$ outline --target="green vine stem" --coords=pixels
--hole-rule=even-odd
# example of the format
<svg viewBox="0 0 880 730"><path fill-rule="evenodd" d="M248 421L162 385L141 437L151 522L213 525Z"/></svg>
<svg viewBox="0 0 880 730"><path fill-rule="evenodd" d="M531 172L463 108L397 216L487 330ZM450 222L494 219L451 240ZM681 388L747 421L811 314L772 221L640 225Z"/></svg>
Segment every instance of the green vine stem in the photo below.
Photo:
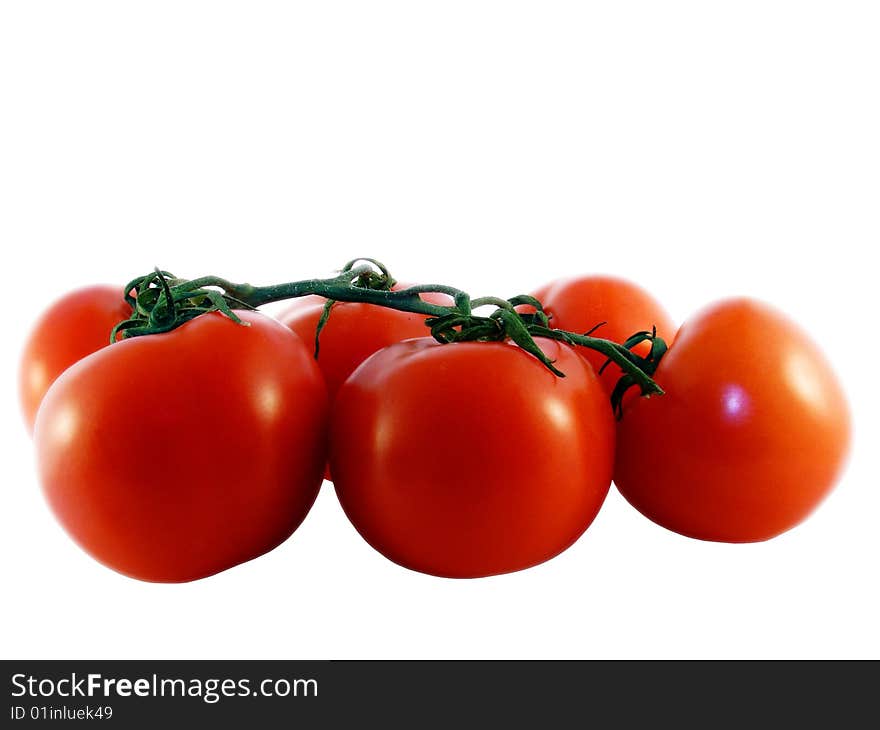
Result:
<svg viewBox="0 0 880 730"><path fill-rule="evenodd" d="M355 259L346 264L337 276L324 279L313 279L263 286L232 282L214 275L187 280L157 269L126 284L125 297L133 310L131 317L117 325L111 334L111 343L119 337L127 338L167 332L204 313L218 311L240 324L247 325L235 313L235 309L254 309L267 304L308 295L317 295L328 299L318 330L325 324L334 302L360 302L423 315L433 337L441 343L510 340L538 359L557 376L564 377L534 340L537 336L599 351L623 371L612 399L615 411L619 413L624 392L633 386L639 387L642 395L663 394L662 390L651 377L667 346L654 332L640 332L622 343L549 327L549 320L538 299L524 295L508 299L493 297L471 298L465 291L444 285L425 284L392 291L395 282L384 265L372 259ZM439 293L450 297L453 304L445 305L424 300L420 294ZM647 340L652 341L651 354L642 358L631 351L633 346ZM474 314L474 309L489 306L496 308L488 317ZM515 307L526 303L536 310L533 314L518 313Z"/></svg>

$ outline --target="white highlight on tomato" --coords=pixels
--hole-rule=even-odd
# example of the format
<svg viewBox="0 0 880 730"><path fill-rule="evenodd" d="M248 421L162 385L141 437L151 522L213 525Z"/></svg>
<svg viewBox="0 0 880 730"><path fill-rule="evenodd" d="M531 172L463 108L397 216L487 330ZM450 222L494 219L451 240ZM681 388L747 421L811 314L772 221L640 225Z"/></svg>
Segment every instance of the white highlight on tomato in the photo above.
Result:
<svg viewBox="0 0 880 730"><path fill-rule="evenodd" d="M785 364L785 375L789 380L795 392L805 401L818 411L825 411L829 406L825 396L828 390L823 387L822 375L819 371L815 359L809 358L800 353L791 353L788 357Z"/></svg>
<svg viewBox="0 0 880 730"><path fill-rule="evenodd" d="M560 401L553 399L547 399L544 403L544 410L547 417L554 425L559 430L567 430L574 427L571 415L570 408Z"/></svg>
<svg viewBox="0 0 880 730"><path fill-rule="evenodd" d="M277 386L271 383L264 383L259 386L257 403L259 408L263 415L273 419L279 415L281 400L281 395L278 391Z"/></svg>
<svg viewBox="0 0 880 730"><path fill-rule="evenodd" d="M742 387L736 384L731 384L724 387L722 395L723 409L728 420L736 422L745 419L749 414L751 410L751 405L748 394Z"/></svg>
<svg viewBox="0 0 880 730"><path fill-rule="evenodd" d="M52 442L58 447L67 445L72 441L75 436L78 429L78 415L76 409L71 407L66 407L61 410L51 422L51 430L49 436Z"/></svg>

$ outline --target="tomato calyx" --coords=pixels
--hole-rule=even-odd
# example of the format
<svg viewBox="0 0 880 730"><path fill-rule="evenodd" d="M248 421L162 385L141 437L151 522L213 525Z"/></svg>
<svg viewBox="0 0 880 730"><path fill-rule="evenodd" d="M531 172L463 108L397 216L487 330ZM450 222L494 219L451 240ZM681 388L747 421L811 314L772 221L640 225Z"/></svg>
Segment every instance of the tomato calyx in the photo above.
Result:
<svg viewBox="0 0 880 730"><path fill-rule="evenodd" d="M661 360L668 350L668 346L664 339L657 336L657 330L654 326L651 332L643 331L635 333L622 343L623 347L630 350L643 342L651 342L650 349L647 355L643 357L632 353L634 358L640 369L649 376L653 376ZM631 374L625 372L617 382L611 394L611 401L616 417L620 420L623 415L622 405L624 397L630 388L638 384ZM599 370L599 375L611 364L612 360L608 359Z"/></svg>
<svg viewBox="0 0 880 730"><path fill-rule="evenodd" d="M177 278L172 274L157 267L150 274L131 280L124 289L124 298L132 308L132 316L113 327L110 336L110 343L116 342L119 334L124 338L167 332L200 315L218 310L239 325L249 326L236 315L232 308L255 310L253 306L229 293L208 287L213 285L224 287L213 282L201 284L203 280L188 281Z"/></svg>
<svg viewBox="0 0 880 730"><path fill-rule="evenodd" d="M511 341L537 359L558 377L565 377L538 345L534 338L547 338L598 351L621 368L620 395L612 404L619 416L622 396L630 387L639 386L642 395L663 394L662 390L650 376L655 362L651 355L646 358L635 355L630 348L650 337L655 344L659 359L662 340L653 333L639 332L623 344L592 336L595 328L583 334L550 328L549 319L539 299L526 295L505 299L494 297L471 298L466 292L447 285L425 284L394 290L395 281L385 266L374 259L358 258L347 263L336 276L325 279L314 279L264 286L234 283L219 277L207 276L191 280L181 279L159 269L131 281L126 287L126 299L133 308L132 317L116 325L110 337L113 343L119 335L126 338L167 332L196 317L209 312L219 312L238 324L248 325L235 314L235 309L253 310L265 304L308 295L317 295L327 299L317 328L315 346L316 358L319 350L319 336L337 302L360 302L423 315L431 335L442 344L469 341ZM439 304L422 297L426 293L444 294L454 300L451 305ZM496 309L487 316L475 314L473 310L493 305ZM521 305L530 305L535 313L519 313L515 308Z"/></svg>
<svg viewBox="0 0 880 730"><path fill-rule="evenodd" d="M472 341L499 341L510 340L541 361L551 372L560 377L565 377L564 373L554 366L553 362L536 343L530 328L530 321L543 321L545 327L549 322L540 302L532 297L523 295L506 300L493 297L487 297L471 300L470 309L486 306L495 306L496 310L489 316L479 316L469 312L454 311L439 317L428 318L425 323L431 330L431 334L438 342L445 343ZM515 311L515 305L528 304L536 308L536 315L526 315L531 318L528 322L524 317Z"/></svg>

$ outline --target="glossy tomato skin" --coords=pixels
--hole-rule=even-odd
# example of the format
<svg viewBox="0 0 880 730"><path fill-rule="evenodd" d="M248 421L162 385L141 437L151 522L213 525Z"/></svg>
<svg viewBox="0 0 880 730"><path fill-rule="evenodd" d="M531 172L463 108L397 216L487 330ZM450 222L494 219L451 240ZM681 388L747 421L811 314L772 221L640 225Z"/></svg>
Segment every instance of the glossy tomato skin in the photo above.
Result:
<svg viewBox="0 0 880 730"><path fill-rule="evenodd" d="M19 395L26 426L32 433L37 410L48 389L62 372L79 360L110 344L110 334L114 326L130 316L131 308L124 300L119 286L97 285L72 291L51 305L37 321L25 345L19 368Z"/></svg>
<svg viewBox="0 0 880 730"><path fill-rule="evenodd" d="M535 291L534 295L544 304L545 311L550 314L550 327L583 334L602 322L606 323L593 332L595 336L621 343L637 332L656 326L658 335L670 344L675 335L675 325L661 304L648 292L635 283L616 277L601 275L589 275L552 282ZM611 363L599 377L604 387L610 395L621 375L620 369ZM598 373L607 359L601 353L585 348L578 348L578 352L589 361ZM650 345L646 343L634 349L636 353L646 355Z"/></svg>
<svg viewBox="0 0 880 730"><path fill-rule="evenodd" d="M329 396L332 401L342 384L361 363L378 350L405 339L423 337L429 334L424 315L404 312L364 303L339 302L334 305L329 319L321 332L319 353L317 362L326 382ZM315 333L326 299L310 294L297 300L277 318L303 339L310 349L314 349ZM452 304L451 297L427 292L421 296L427 301L444 305ZM326 468L324 477L331 479L330 469ZM393 289L407 288L405 284L398 284Z"/></svg>
<svg viewBox="0 0 880 730"><path fill-rule="evenodd" d="M48 503L69 534L94 558L123 574L146 581L179 582L206 577L267 552L287 538L302 521L317 495L326 454L327 398L324 383L307 347L288 329L259 313L238 313L250 326L239 325L217 313L200 316L171 332L123 340L93 354L68 369L49 390L38 413L35 435L39 474Z"/></svg>
<svg viewBox="0 0 880 730"><path fill-rule="evenodd" d="M731 542L749 542L769 539L801 523L830 491L843 469L850 438L850 420L845 395L824 356L806 334L777 310L754 300L732 298L708 307L682 326L673 345L660 364L654 378L667 391L662 397L628 399L619 427L615 481L621 493L647 517L672 530L698 539Z"/></svg>
<svg viewBox="0 0 880 730"><path fill-rule="evenodd" d="M331 414L331 465L339 498L349 519L368 542L387 557L408 568L443 577L471 578L520 570L549 559L569 547L593 521L609 489L613 463L614 425L607 399L591 368L570 347L553 341L538 341L567 377L555 377L537 359L510 343L471 342L441 345L428 337L391 345L367 359L341 387Z"/></svg>

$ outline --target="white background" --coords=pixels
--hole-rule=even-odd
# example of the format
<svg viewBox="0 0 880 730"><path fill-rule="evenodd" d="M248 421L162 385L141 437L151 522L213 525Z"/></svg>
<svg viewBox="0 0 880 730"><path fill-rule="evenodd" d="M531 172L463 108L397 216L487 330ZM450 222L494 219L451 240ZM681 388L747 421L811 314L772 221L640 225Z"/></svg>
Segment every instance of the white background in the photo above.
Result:
<svg viewBox="0 0 880 730"><path fill-rule="evenodd" d="M193 3L3 2L0 14L0 239L4 251L0 524L3 593L0 650L5 658L800 657L880 657L878 435L876 253L880 230L880 16L875 2L601 3L442 2ZM383 258L403 280L448 282L480 294L513 295L564 274L605 270L634 278L659 296L679 321L709 300L738 293L762 297L789 312L823 344L851 394L856 438L848 471L836 491L807 523L769 543L746 545L709 544L668 533L635 513L614 490L586 536L559 558L526 572L472 582L436 579L399 568L368 547L349 524L327 484L302 528L276 552L212 578L187 585L150 585L121 577L92 561L65 536L42 501L16 399L15 374L21 344L37 312L64 290L94 282L124 282L158 264L186 277L214 273L257 283L323 275L357 254Z"/></svg>

